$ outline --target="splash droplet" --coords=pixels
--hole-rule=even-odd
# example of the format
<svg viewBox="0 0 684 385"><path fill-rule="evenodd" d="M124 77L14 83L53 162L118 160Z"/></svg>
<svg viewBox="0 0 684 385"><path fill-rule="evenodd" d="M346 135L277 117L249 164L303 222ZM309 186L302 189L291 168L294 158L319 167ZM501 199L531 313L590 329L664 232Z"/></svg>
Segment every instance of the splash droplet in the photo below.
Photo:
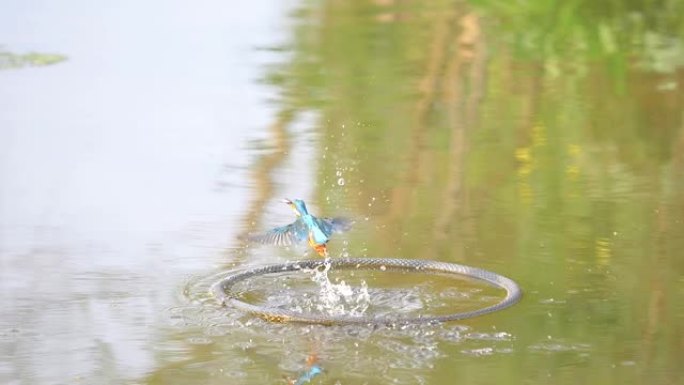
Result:
<svg viewBox="0 0 684 385"><path fill-rule="evenodd" d="M341 177L337 180L337 184L340 186L343 186L345 183L345 179Z"/></svg>

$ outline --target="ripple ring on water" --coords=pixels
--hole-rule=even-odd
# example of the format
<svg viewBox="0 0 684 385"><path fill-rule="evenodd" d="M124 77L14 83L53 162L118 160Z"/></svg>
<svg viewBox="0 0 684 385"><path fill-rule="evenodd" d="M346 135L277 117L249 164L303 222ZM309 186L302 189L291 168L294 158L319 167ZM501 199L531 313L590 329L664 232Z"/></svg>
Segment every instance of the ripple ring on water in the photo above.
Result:
<svg viewBox="0 0 684 385"><path fill-rule="evenodd" d="M383 258L338 258L327 260L308 260L266 265L236 272L213 285L212 290L224 304L273 322L292 322L329 325L340 324L370 324L395 325L439 323L470 318L494 312L512 306L522 298L522 291L514 281L501 275L482 269L458 264L427 260ZM252 277L277 273L314 269L324 266L326 262L331 264L331 268L344 269L395 271L403 271L430 274L435 273L459 275L478 279L505 290L507 295L497 304L474 310L444 315L414 316L365 316L308 314L282 309L250 304L237 298L233 290L233 285Z"/></svg>

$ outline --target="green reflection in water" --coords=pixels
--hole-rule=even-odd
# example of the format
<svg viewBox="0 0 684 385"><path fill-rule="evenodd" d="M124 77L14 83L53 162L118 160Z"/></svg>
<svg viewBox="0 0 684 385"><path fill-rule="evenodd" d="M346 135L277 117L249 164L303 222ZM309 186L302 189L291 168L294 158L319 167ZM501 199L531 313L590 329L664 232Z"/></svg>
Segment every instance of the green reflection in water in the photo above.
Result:
<svg viewBox="0 0 684 385"><path fill-rule="evenodd" d="M412 370L337 372L337 377L322 377L319 383L359 383L359 374L368 384L385 383L388 375L402 383L631 383L672 384L684 380L680 362L684 352L684 180L683 3L676 1L607 2L583 1L462 2L377 0L305 2L297 13L288 59L271 70L268 80L279 90L282 109L292 115L312 111L316 114L319 152L317 200L330 213L340 207L356 213L361 223L348 244L352 255L418 257L461 262L495 270L518 280L526 291L524 302L510 310L464 323L476 330L504 330L514 337L501 343L450 344L441 341L431 363ZM261 361L277 360L280 335L248 346L269 353L263 360L246 358L226 340L220 340L227 356L248 361L243 383L260 383L279 371ZM349 369L349 350L333 348L332 344L349 345L348 338L330 342L323 354L323 367ZM393 363L383 362L374 339L365 339L355 353L392 368ZM173 383L173 373L160 369L149 383ZM332 254L341 252L340 244L332 243ZM191 358L184 370L196 370ZM400 341L411 348L417 342Z"/></svg>
<svg viewBox="0 0 684 385"><path fill-rule="evenodd" d="M67 60L67 57L62 55L31 52L24 54L18 54L6 51L2 51L2 47L0 47L0 70L5 69L13 69L27 67L36 67L52 65Z"/></svg>
<svg viewBox="0 0 684 385"><path fill-rule="evenodd" d="M472 3L378 1L374 2L324 2L303 8L293 44L294 58L274 77L286 97L283 103L319 113L320 146L319 201L332 210L342 199L370 224L350 242L352 252L454 260L497 269L521 281L529 294L524 305L503 315L473 323L504 325L518 337L513 354L495 359L497 370L479 360L458 360L458 347L427 376L439 384L455 377L485 381L504 380L576 383L578 374L587 382L639 378L654 383L669 383L681 377L677 358L683 353L682 307L684 178L683 95L682 2L651 2L531 1L516 3L476 1ZM461 361L457 371L448 364L454 360ZM345 178L343 187L336 183L337 175Z"/></svg>

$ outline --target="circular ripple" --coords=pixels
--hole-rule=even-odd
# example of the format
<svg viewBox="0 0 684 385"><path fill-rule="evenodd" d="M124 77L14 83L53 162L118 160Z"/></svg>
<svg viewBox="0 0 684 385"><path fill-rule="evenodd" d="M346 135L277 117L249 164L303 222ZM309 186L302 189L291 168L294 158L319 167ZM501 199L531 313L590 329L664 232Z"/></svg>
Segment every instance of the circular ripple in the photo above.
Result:
<svg viewBox="0 0 684 385"><path fill-rule="evenodd" d="M237 272L224 278L213 286L212 290L225 305L234 307L272 322L297 322L329 325L338 324L371 324L394 325L438 323L475 317L503 309L513 305L521 299L522 292L517 284L511 279L486 270L458 264L426 260L379 258L340 258L326 261L320 260L309 260L267 265ZM331 268L346 270L356 270L401 271L426 274L442 274L463 276L478 279L505 290L507 295L499 302L493 305L474 310L443 315L394 316L390 315L375 316L369 315L341 315L307 314L289 310L251 304L240 299L234 289L235 284L257 276L322 268L329 263Z"/></svg>

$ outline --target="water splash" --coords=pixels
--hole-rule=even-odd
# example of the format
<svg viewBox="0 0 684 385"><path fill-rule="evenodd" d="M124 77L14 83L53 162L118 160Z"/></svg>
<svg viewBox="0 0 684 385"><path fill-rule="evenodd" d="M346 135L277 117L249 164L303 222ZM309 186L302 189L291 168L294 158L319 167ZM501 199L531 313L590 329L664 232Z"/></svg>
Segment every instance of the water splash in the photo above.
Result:
<svg viewBox="0 0 684 385"><path fill-rule="evenodd" d="M332 315L344 315L359 316L363 315L370 305L370 296L366 282L362 281L360 287L355 287L348 285L343 279L337 283L332 283L328 275L331 265L327 259L320 268L311 270L312 275L311 280L319 285L320 288L318 301L315 304L315 308L319 311Z"/></svg>

